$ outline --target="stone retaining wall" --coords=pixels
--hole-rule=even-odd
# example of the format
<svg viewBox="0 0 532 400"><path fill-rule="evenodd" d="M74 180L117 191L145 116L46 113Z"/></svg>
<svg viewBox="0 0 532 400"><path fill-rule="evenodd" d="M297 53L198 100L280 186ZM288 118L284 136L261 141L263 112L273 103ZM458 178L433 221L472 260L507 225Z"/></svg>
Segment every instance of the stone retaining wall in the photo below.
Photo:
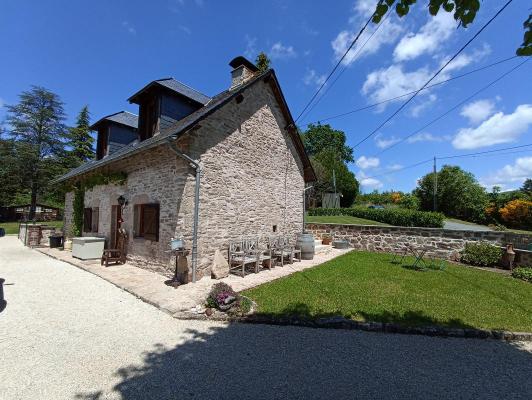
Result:
<svg viewBox="0 0 532 400"><path fill-rule="evenodd" d="M468 242L485 241L501 247L511 243L522 248L532 241L532 235L522 235L508 232L490 231L479 232L475 231L462 231L433 228L356 225L332 224L317 224L311 223L306 225L307 231L313 233L317 239L321 239L323 235L330 234L336 239L346 239L354 249L391 253L401 251L408 245L422 246L428 249L427 255L456 261L460 260L460 253ZM522 249L516 249L515 265L532 266L532 252Z"/></svg>

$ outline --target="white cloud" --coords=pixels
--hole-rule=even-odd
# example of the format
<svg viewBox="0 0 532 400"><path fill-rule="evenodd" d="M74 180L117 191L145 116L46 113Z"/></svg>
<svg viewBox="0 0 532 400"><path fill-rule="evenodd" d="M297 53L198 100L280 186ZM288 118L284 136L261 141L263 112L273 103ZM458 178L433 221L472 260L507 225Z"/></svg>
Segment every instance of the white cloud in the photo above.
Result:
<svg viewBox="0 0 532 400"><path fill-rule="evenodd" d="M327 75L321 74L323 75L318 74L314 69L309 69L306 73L303 78L303 83L306 85L314 85L318 87L319 87L325 82L326 76Z"/></svg>
<svg viewBox="0 0 532 400"><path fill-rule="evenodd" d="M468 119L473 124L477 124L484 120L489 116L493 114L495 107L495 103L492 101L487 99L483 99L465 105L461 110L460 114Z"/></svg>
<svg viewBox="0 0 532 400"><path fill-rule="evenodd" d="M410 108L409 115L416 118L421 115L421 113L431 106L437 100L437 96L434 94L429 94L427 99L426 99L422 97L417 100L415 105L414 105Z"/></svg>
<svg viewBox="0 0 532 400"><path fill-rule="evenodd" d="M378 102L390 99L418 89L431 77L432 73L425 67L419 69L411 72L404 72L402 65L391 65L390 67L381 69L374 71L367 75L366 80L362 87L362 93L370 98L374 102ZM380 110L381 112L384 108L383 106ZM428 93L426 91L419 93Z"/></svg>
<svg viewBox="0 0 532 400"><path fill-rule="evenodd" d="M134 35L136 34L136 30L131 24L129 21L123 21L121 25L128 33Z"/></svg>
<svg viewBox="0 0 532 400"><path fill-rule="evenodd" d="M297 55L293 47L294 46L286 46L281 43L282 42L277 42L272 46L270 50L269 55L272 59L284 59L293 58L297 56Z"/></svg>
<svg viewBox="0 0 532 400"><path fill-rule="evenodd" d="M372 102L380 102L418 90L431 78L436 71L425 66L412 71L405 71L403 64L397 63L385 68L375 70L368 74L361 90L362 94L367 95ZM458 70L472 63L480 61L482 57L490 51L485 45L482 49L478 49L474 51L456 59L430 83L433 84L449 79L451 76L450 72ZM433 89L421 91L418 95L418 105L411 108L410 114L415 117L419 115L423 110L436 100L436 96L430 93ZM429 96L429 102L419 103L422 96ZM377 112L382 112L386 107L386 103L377 108ZM402 97L394 101L403 101L406 97Z"/></svg>
<svg viewBox="0 0 532 400"><path fill-rule="evenodd" d="M357 177L359 181L361 186L366 189L379 189L383 187L383 183L379 180L375 178L368 177L363 171L360 171Z"/></svg>
<svg viewBox="0 0 532 400"><path fill-rule="evenodd" d="M376 53L383 45L394 43L403 31L402 25L396 22L398 18L391 14L386 20L382 22L378 32L369 40L370 36L376 31L378 25L372 24L369 25L359 38L356 43L343 60L343 65L349 65L354 62L357 57L362 57ZM331 44L336 60L340 59L347 50L359 31L362 25L369 16L375 11L376 5L375 1L365 0L358 0L353 8L353 14L349 19L350 28L340 31Z"/></svg>
<svg viewBox="0 0 532 400"><path fill-rule="evenodd" d="M501 169L486 178L482 179L481 181L485 187L490 188L494 186L499 186L505 190L515 189L521 186L525 179L532 177L532 157L523 157L515 160L514 165L506 165Z"/></svg>
<svg viewBox="0 0 532 400"><path fill-rule="evenodd" d="M452 139L448 136L436 136L430 133L424 132L411 136L411 137L407 139L408 144L409 143L424 142L441 142L446 141Z"/></svg>
<svg viewBox="0 0 532 400"><path fill-rule="evenodd" d="M254 60L258 54L256 46L257 38L246 34L244 38L246 45L244 52L245 57L249 59Z"/></svg>
<svg viewBox="0 0 532 400"><path fill-rule="evenodd" d="M430 16L428 22L416 33L411 32L402 38L395 48L394 53L394 60L400 62L414 59L424 54L432 54L439 50L441 45L448 40L452 33L456 30L457 24L451 13L441 12L434 17Z"/></svg>
<svg viewBox="0 0 532 400"><path fill-rule="evenodd" d="M388 170L391 171L396 171L403 168L404 167L400 164L399 164L395 163L397 164L392 164L387 167Z"/></svg>
<svg viewBox="0 0 532 400"><path fill-rule="evenodd" d="M192 33L191 29L188 27L184 25L179 25L179 29L185 33L189 35Z"/></svg>
<svg viewBox="0 0 532 400"><path fill-rule="evenodd" d="M456 70L459 70L473 63L480 62L483 58L491 53L491 47L485 42L482 47L474 50L470 53L462 53L457 57L445 68L443 72L446 73ZM440 67L444 65L451 57L450 56L442 58L441 62Z"/></svg>
<svg viewBox="0 0 532 400"><path fill-rule="evenodd" d="M375 141L378 148L384 149L391 146L396 143L398 143L401 139L394 136L392 136L388 138L383 137L380 133L375 136Z"/></svg>
<svg viewBox="0 0 532 400"><path fill-rule="evenodd" d="M518 106L512 114L505 114L502 112L498 112L483 122L476 128L464 128L459 130L452 142L453 146L458 149L472 149L489 146L497 144L512 142L516 140L519 136L527 131L530 124L532 124L532 104L524 104Z"/></svg>
<svg viewBox="0 0 532 400"><path fill-rule="evenodd" d="M379 166L380 165L380 161L378 158L361 156L361 157L356 160L356 165L362 169L375 168Z"/></svg>

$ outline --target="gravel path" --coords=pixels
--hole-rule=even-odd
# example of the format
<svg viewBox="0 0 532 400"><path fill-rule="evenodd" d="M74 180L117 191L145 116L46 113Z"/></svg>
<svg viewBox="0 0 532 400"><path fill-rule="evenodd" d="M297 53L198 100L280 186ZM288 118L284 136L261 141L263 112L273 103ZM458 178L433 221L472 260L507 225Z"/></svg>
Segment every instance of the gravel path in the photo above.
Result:
<svg viewBox="0 0 532 400"><path fill-rule="evenodd" d="M0 399L195 399L388 398L513 398L530 398L532 394L532 348L530 344L461 339L447 339L415 336L258 325L227 324L195 321L179 321L91 274L23 247L13 237L0 238L0 276L6 279L5 294L7 306L0 316Z"/></svg>

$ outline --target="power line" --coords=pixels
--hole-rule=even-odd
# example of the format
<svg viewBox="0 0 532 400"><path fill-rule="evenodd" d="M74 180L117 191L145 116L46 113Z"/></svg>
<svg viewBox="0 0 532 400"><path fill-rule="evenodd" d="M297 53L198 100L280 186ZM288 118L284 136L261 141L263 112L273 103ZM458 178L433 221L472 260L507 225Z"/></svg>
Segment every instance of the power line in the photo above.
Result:
<svg viewBox="0 0 532 400"><path fill-rule="evenodd" d="M328 81L335 72L349 52L358 40L359 38L371 21L373 17L373 13L368 19L361 29L348 48L336 64L325 80L303 109L293 123L296 123L301 117L323 88ZM509 0L512 1L514 0ZM378 1L377 4L378 6Z"/></svg>
<svg viewBox="0 0 532 400"><path fill-rule="evenodd" d="M456 155L441 157L434 157L438 160L442 160L458 158L471 157L475 157L489 155L503 155L517 153L527 151L532 151L532 149L517 151L511 153L493 154L499 152L511 150L520 149L532 146L532 143L528 144L515 146L493 150L484 151L464 154L460 155ZM435 159L431 158L403 167L399 168L383 173L377 175L369 176L364 176L363 180L364 179L370 179L389 175L393 174L425 164L433 161Z"/></svg>
<svg viewBox="0 0 532 400"><path fill-rule="evenodd" d="M414 164L399 168L393 170L388 172L376 175L370 176L368 177L364 176L363 179L370 179L388 175L393 174L400 172L404 170L410 169L433 161L433 157L429 159L425 160Z"/></svg>
<svg viewBox="0 0 532 400"><path fill-rule="evenodd" d="M532 146L532 142L528 144L516 146L493 150L478 152L466 154L449 156L443 157L438 157L436 158L440 160L458 158L475 156L494 153L502 151L512 150Z"/></svg>
<svg viewBox="0 0 532 400"><path fill-rule="evenodd" d="M404 108L427 86L460 54L464 50L468 47L470 43L474 41L486 27L490 25L491 23L513 0L508 0L504 6L489 20L477 31L473 37L466 42L435 74L418 90L381 124L369 134L356 144L353 148L356 148L363 143L372 136L378 131L387 123L393 118Z"/></svg>
<svg viewBox="0 0 532 400"><path fill-rule="evenodd" d="M355 113L379 106L380 105L399 99L412 94L417 91L415 90L388 99L365 106L348 111L343 113L331 116L314 121L316 123L322 122L346 116ZM427 86L422 90L428 90L432 88L449 82L472 74L489 68L514 59L519 57L517 55L509 57L467 72L433 84Z"/></svg>
<svg viewBox="0 0 532 400"><path fill-rule="evenodd" d="M336 77L331 84L327 86L327 87L323 93L314 103L308 110L303 117L303 119L310 114L319 103L326 95L329 91L339 79L348 68L349 67L345 66ZM373 37L377 33L380 28L385 22L390 13L387 13L384 17L380 22L375 30L371 34L368 38L359 48L356 53L350 61L352 63L357 60L362 51L366 45Z"/></svg>
<svg viewBox="0 0 532 400"><path fill-rule="evenodd" d="M475 92L474 93L458 103L454 106L430 121L426 124L411 133L395 143L375 154L374 156L378 156L386 152L404 142L413 136L421 132L450 113L469 101L485 90L492 86L514 71L520 67L530 59L527 58L522 62L509 70Z"/></svg>

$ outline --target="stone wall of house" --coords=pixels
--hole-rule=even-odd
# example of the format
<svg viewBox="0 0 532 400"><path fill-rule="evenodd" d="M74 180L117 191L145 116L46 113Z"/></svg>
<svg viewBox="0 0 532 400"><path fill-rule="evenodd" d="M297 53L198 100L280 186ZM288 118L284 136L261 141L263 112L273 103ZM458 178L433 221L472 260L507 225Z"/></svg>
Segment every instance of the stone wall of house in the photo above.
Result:
<svg viewBox="0 0 532 400"><path fill-rule="evenodd" d="M303 167L292 142L284 130L287 122L283 117L269 85L259 82L244 91L244 100L239 105L234 101L216 111L208 118L200 123L200 127L178 139L177 146L186 154L199 161L201 172L198 242L198 277L209 274L212 258L216 249L226 252L230 240L246 236L258 236L282 233L294 237L302 228L302 215ZM124 185L101 185L85 192L85 207L99 207L98 232L83 234L111 237L112 205L117 205L117 198L122 194L128 201L123 216L125 228L129 234L128 260L141 267L169 274L173 266L168 244L172 237L183 237L189 250L192 245L195 176L194 170L164 144L112 164L108 170L125 172L129 175ZM133 237L133 205L145 203L160 203L160 229L158 242ZM68 193L65 204L65 231L71 233L73 193Z"/></svg>
<svg viewBox="0 0 532 400"><path fill-rule="evenodd" d="M427 255L457 261L460 257L459 253L464 249L466 243L470 242L485 241L501 247L511 242L522 249L516 249L515 265L532 266L532 252L526 250L524 243L532 243L532 235L522 235L508 232L490 231L481 232L449 230L433 228L400 227L390 226L346 225L340 224L306 224L307 231L313 233L317 239L321 239L325 234L332 235L336 239L346 239L354 249L392 253L402 251L406 246L411 244L415 246L427 248Z"/></svg>

